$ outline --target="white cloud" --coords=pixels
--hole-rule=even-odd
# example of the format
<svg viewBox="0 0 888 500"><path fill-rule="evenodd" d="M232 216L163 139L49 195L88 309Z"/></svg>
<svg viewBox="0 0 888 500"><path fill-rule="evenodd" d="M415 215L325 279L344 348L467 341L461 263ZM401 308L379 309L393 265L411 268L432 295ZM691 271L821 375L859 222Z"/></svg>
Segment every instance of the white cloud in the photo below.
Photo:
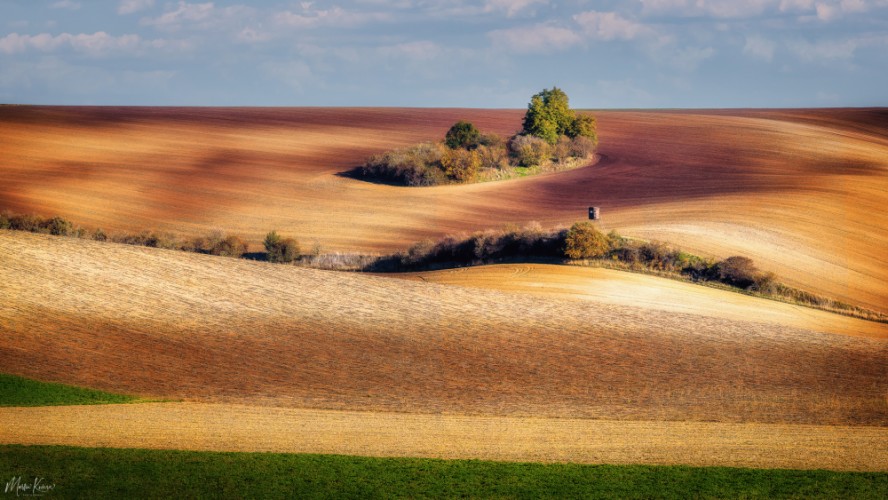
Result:
<svg viewBox="0 0 888 500"><path fill-rule="evenodd" d="M744 46L743 52L751 57L767 61L772 61L776 45L774 42L759 35L751 35L746 38L746 42Z"/></svg>
<svg viewBox="0 0 888 500"><path fill-rule="evenodd" d="M117 10L118 14L125 15L145 10L154 6L155 0L120 0Z"/></svg>
<svg viewBox="0 0 888 500"><path fill-rule="evenodd" d="M513 17L533 6L537 4L547 5L550 2L547 0L486 0L483 11L487 12L504 11L508 17Z"/></svg>
<svg viewBox="0 0 888 500"><path fill-rule="evenodd" d="M641 36L650 35L654 33L653 29L647 26L622 17L618 14L614 12L608 12L586 11L573 16L573 19L582 27L585 34L593 39L604 40L631 40Z"/></svg>
<svg viewBox="0 0 888 500"><path fill-rule="evenodd" d="M817 17L819 19L822 21L832 21L840 16L840 7L836 5L832 5L824 3L818 3L815 8Z"/></svg>
<svg viewBox="0 0 888 500"><path fill-rule="evenodd" d="M346 10L337 6L329 9L313 9L313 2L301 2L302 12L285 11L276 13L272 17L273 21L282 25L300 28L311 28L320 26L339 27L350 27L368 23L390 20L391 14L376 12L361 12Z"/></svg>
<svg viewBox="0 0 888 500"><path fill-rule="evenodd" d="M488 35L496 47L507 50L522 53L542 53L563 50L582 43L583 39L579 34L568 28L546 23L527 27L520 27L491 31Z"/></svg>
<svg viewBox="0 0 888 500"><path fill-rule="evenodd" d="M390 56L417 61L429 61L436 60L442 53L442 47L434 42L428 41L414 41L388 46L380 47L379 52L385 56Z"/></svg>
<svg viewBox="0 0 888 500"><path fill-rule="evenodd" d="M854 56L855 52L860 45L860 39L848 39L846 40L810 42L806 40L797 41L789 44L789 49L802 60L806 62L824 62L844 60L844 61L851 60Z"/></svg>
<svg viewBox="0 0 888 500"><path fill-rule="evenodd" d="M56 35L45 33L32 35L13 33L0 38L0 52L7 54L15 54L34 50L42 52L52 52L64 49L71 49L89 56L98 57L109 55L118 52L132 53L144 49L159 49L182 50L189 48L189 43L184 41L156 39L152 40L145 40L136 34L128 34L117 36L110 35L105 32L98 32L91 34L82 33L78 34L63 33Z"/></svg>
<svg viewBox="0 0 888 500"><path fill-rule="evenodd" d="M712 57L715 53L715 49L711 47L686 47L675 51L669 60L669 64L674 67L688 71L694 70L704 61Z"/></svg>
<svg viewBox="0 0 888 500"><path fill-rule="evenodd" d="M198 4L190 4L182 0L180 0L175 10L170 10L153 19L148 18L143 20L141 24L151 25L161 27L172 27L191 22L198 22L207 20L213 15L215 8L214 3L210 2Z"/></svg>
<svg viewBox="0 0 888 500"><path fill-rule="evenodd" d="M50 8L55 9L60 9L77 10L81 8L81 3L71 0L60 0L50 5Z"/></svg>
<svg viewBox="0 0 888 500"><path fill-rule="evenodd" d="M250 44L255 43L265 42L271 39L272 37L270 33L263 31L258 31L251 27L245 27L238 32L236 36L237 41Z"/></svg>
<svg viewBox="0 0 888 500"><path fill-rule="evenodd" d="M868 10L868 6L864 0L842 0L840 3L841 9L845 12L864 12ZM884 5L884 1L882 4Z"/></svg>
<svg viewBox="0 0 888 500"><path fill-rule="evenodd" d="M810 3L814 0L640 0L642 4L642 10L643 14L668 15L683 17L711 17L728 19L757 17L770 9L776 8L779 3L793 6L799 4Z"/></svg>

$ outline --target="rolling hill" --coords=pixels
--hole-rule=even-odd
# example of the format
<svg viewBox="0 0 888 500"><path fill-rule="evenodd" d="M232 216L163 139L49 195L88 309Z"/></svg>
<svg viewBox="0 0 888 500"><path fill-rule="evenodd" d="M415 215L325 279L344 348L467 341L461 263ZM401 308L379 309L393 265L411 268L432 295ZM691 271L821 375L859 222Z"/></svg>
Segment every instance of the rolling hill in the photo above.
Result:
<svg viewBox="0 0 888 500"><path fill-rule="evenodd" d="M307 269L242 260L0 230L0 301L0 367L7 373L122 393L206 402L349 410L515 416L885 426L888 422L888 347L883 339L841 335L802 329L772 319L787 313L778 302L744 304L751 320L650 307L644 308L598 300L578 300ZM851 330L859 320L835 316Z"/></svg>
<svg viewBox="0 0 888 500"><path fill-rule="evenodd" d="M321 246L328 251L386 252L401 249L421 239L535 220L547 227L583 219L587 205L602 206L604 229L617 229L630 236L668 241L695 253L722 258L736 253L751 257L765 270L774 271L790 285L888 313L888 267L885 262L888 191L888 112L881 109L663 111L598 111L602 161L593 166L559 174L484 184L415 189L372 184L337 175L361 163L367 155L422 140L437 140L456 119L470 119L483 130L508 135L520 127L522 110L322 108L96 108L7 106L0 108L1 174L0 208L64 216L79 223L108 230L162 229L194 235L218 228L248 237L256 246L271 228Z"/></svg>

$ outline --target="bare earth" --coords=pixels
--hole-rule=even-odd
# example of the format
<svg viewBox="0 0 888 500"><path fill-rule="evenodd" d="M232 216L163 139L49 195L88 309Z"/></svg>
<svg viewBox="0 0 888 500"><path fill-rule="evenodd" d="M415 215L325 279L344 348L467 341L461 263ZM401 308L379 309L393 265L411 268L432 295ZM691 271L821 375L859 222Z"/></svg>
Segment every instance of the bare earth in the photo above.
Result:
<svg viewBox="0 0 888 500"><path fill-rule="evenodd" d="M389 251L403 248L423 238L537 220L546 226L569 224L584 217L587 205L602 206L605 229L616 228L628 235L671 242L693 252L723 258L733 254L747 255L794 286L888 313L888 267L884 258L888 235L888 112L884 109L673 111L598 111L602 160L595 166L559 174L477 185L416 189L371 184L336 175L360 164L369 154L423 140L438 140L457 119L470 119L483 130L508 135L520 128L523 110L291 108L63 108L18 106L0 108L0 178L0 208L65 216L80 223L109 230L169 229L192 235L219 228L245 235L256 245L271 228L335 251Z"/></svg>
<svg viewBox="0 0 888 500"><path fill-rule="evenodd" d="M355 412L186 403L141 404L29 408L0 408L0 443L27 444L59 444L80 446L225 451L319 453L390 457L395 456L516 461L754 467L870 471L888 471L888 429L870 427L593 420Z"/></svg>

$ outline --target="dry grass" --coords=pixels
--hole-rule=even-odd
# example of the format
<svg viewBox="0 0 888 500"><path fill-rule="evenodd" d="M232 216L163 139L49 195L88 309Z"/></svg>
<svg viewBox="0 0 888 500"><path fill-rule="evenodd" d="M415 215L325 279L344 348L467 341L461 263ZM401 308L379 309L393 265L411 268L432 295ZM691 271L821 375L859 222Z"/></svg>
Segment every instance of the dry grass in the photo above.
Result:
<svg viewBox="0 0 888 500"><path fill-rule="evenodd" d="M888 313L888 266L884 265L888 220L888 114L884 109L767 111L598 112L601 161L596 167L503 182L415 189L371 184L335 175L358 165L370 154L421 141L440 138L455 120L468 119L484 130L507 135L519 128L523 110L74 108L16 106L0 109L1 157L0 207L26 213L58 214L89 226L131 231L154 228L195 236L219 227L249 237L256 247L269 229L320 242L326 249L346 252L383 253L404 248L421 239L535 220L548 227L583 219L587 205L603 206L603 225L637 237L669 241L693 253L716 256L748 255L764 270L776 272L788 285Z"/></svg>
<svg viewBox="0 0 888 500"><path fill-rule="evenodd" d="M0 408L0 444L59 444L79 446L222 451L284 452L519 461L712 466L873 471L888 471L888 428L768 424L747 424L590 420L353 412L185 403L154 403L135 405L107 405L99 407Z"/></svg>
<svg viewBox="0 0 888 500"><path fill-rule="evenodd" d="M0 230L0 368L4 372L118 392L206 401L317 408L529 416L886 426L888 422L888 347L883 340L820 333L769 322L766 314L755 322L590 301L581 302L316 270Z"/></svg>

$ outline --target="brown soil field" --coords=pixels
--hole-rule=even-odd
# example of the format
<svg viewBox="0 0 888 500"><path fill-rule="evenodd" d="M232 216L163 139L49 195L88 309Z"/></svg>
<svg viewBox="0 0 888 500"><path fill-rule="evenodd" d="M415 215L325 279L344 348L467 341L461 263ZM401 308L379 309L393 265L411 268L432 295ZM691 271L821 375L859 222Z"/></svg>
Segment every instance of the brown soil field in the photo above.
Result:
<svg viewBox="0 0 888 500"><path fill-rule="evenodd" d="M736 254L750 256L764 269L775 272L790 285L888 313L888 266L885 258L888 234L888 109L653 111L598 111L602 161L593 166L562 173L491 183L418 189L373 184L336 175L359 164L371 153L441 136L457 119L469 119L485 130L507 135L519 129L523 110L319 108L97 108L0 106L0 177L0 208L64 216L86 226L117 230L162 229L193 235L217 228L242 234L258 246L264 233L273 228L329 250L382 252L401 249L420 239L535 220L547 227L583 219L587 205L601 205L605 230L615 228L627 235L676 243L690 252L721 258Z"/></svg>
<svg viewBox="0 0 888 500"><path fill-rule="evenodd" d="M778 313L751 316L752 321L586 300L567 299L299 268L258 262L0 230L0 372L127 393L208 402L323 409L596 419L886 426L888 422L888 345L884 340L818 332L767 320Z"/></svg>
<svg viewBox="0 0 888 500"><path fill-rule="evenodd" d="M383 276L474 288L488 289L547 297L580 300L637 307L658 311L685 313L738 321L747 321L753 317L758 321L822 332L883 339L888 339L888 324L856 319L806 307L754 297L730 291L648 275L608 269L576 266L537 264L500 264L417 273L402 273Z"/></svg>
<svg viewBox="0 0 888 500"><path fill-rule="evenodd" d="M147 404L29 408L0 408L0 444L59 444L76 446L298 453L318 453L375 456L396 456L517 461L712 466L870 471L888 471L888 428L801 425L593 420L355 412L191 403L151 403Z"/></svg>

